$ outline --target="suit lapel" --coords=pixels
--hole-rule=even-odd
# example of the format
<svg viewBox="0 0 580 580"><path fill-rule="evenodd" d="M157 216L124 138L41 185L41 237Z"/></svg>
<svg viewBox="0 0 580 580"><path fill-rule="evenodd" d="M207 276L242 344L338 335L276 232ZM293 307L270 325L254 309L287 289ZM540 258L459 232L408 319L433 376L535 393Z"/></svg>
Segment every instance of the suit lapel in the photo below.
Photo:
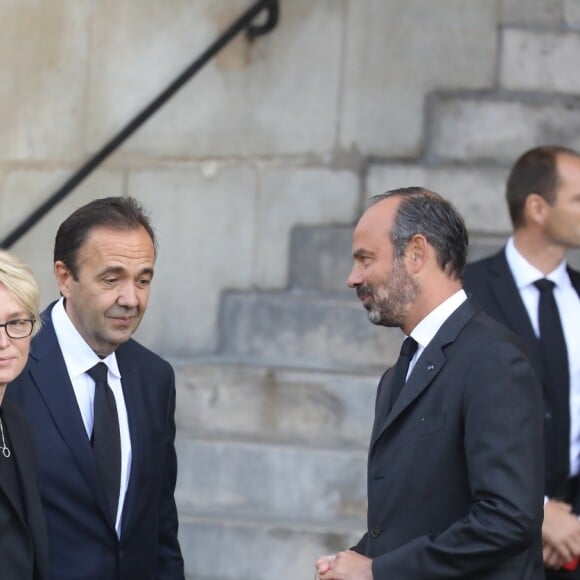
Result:
<svg viewBox="0 0 580 580"><path fill-rule="evenodd" d="M504 250L493 257L490 267L492 273L491 282L491 288L498 305L504 316L508 326L523 338L528 345L536 345L537 339L514 279L505 256ZM539 348L534 347L534 354L539 359Z"/></svg>
<svg viewBox="0 0 580 580"><path fill-rule="evenodd" d="M101 484L96 462L82 419L74 392L56 336L49 312L43 319L43 329L37 340L33 341L29 361L29 371L48 409L59 432L69 449L72 456L80 471L96 498L99 506L107 520L111 520L105 494Z"/></svg>
<svg viewBox="0 0 580 580"><path fill-rule="evenodd" d="M373 426L373 430L371 436L371 442L374 442L378 436L379 432L378 432L382 427L386 418L386 412L391 400L392 383L395 365L394 365L383 374L379 382L375 404L375 418Z"/></svg>
<svg viewBox="0 0 580 580"><path fill-rule="evenodd" d="M384 378L385 395L377 398L377 403L381 398L383 407L377 407L377 417L373 431L370 448L372 449L378 440L407 408L430 386L446 364L446 358L444 352L444 347L455 341L458 334L469 321L477 314L478 310L470 300L466 300L463 304L456 309L444 323L419 357L404 387L390 412L386 415L384 404L390 398L386 395L391 391L394 372L390 370ZM383 417L382 421L378 417Z"/></svg>

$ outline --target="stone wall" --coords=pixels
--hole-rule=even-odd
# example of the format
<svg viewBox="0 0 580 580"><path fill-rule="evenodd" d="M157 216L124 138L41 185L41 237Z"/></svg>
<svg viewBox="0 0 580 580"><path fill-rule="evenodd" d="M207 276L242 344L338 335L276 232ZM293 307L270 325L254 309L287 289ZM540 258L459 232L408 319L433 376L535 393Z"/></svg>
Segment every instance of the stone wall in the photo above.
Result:
<svg viewBox="0 0 580 580"><path fill-rule="evenodd" d="M57 296L51 272L51 247L56 226L75 207L97 196L133 194L150 208L159 235L160 251L150 308L140 331L140 339L168 357L184 357L216 351L220 295L224 289L274 289L287 287L290 232L297 225L354 223L366 196L398 185L425 184L454 199L475 234L504 238L510 228L502 197L507 167L522 150L547 140L580 147L580 116L577 65L580 42L580 1L568 0L281 0L279 25L274 32L250 44L241 35L70 197L15 246L13 250L32 265L42 284L45 304ZM247 0L5 0L0 6L0 235L5 235L134 115L208 45L251 2Z"/></svg>

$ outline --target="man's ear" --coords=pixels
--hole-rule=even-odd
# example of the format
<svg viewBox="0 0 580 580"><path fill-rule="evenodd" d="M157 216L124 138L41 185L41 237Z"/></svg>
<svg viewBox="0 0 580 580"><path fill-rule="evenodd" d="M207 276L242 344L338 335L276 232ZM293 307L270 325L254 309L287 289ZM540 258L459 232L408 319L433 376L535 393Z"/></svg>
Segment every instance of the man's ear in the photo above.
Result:
<svg viewBox="0 0 580 580"><path fill-rule="evenodd" d="M423 267L427 259L428 251L428 243L426 239L423 235L417 234L412 237L407 246L406 253L405 253L407 260L409 271L415 273L419 272Z"/></svg>
<svg viewBox="0 0 580 580"><path fill-rule="evenodd" d="M61 261L56 261L54 264L54 270L56 281L60 291L61 295L68 299L70 293L70 287L73 280L72 274L68 267Z"/></svg>
<svg viewBox="0 0 580 580"><path fill-rule="evenodd" d="M540 195L536 193L531 193L526 198L524 206L524 211L525 223L534 223L540 226L544 224L550 204Z"/></svg>

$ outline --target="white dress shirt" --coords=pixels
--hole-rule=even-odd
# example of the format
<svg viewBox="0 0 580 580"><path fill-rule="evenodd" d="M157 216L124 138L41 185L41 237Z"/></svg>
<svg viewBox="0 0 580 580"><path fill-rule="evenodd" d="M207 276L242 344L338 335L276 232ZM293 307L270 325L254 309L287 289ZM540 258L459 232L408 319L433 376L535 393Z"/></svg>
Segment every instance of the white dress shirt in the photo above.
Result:
<svg viewBox="0 0 580 580"><path fill-rule="evenodd" d="M415 339L418 344L417 350L410 362L407 377L410 375L418 359L444 323L451 315L467 298L465 291L461 289L448 298L433 310L424 318L420 322L412 331L410 336Z"/></svg>
<svg viewBox="0 0 580 580"><path fill-rule="evenodd" d="M52 308L52 320L57 338L73 388L88 438L90 439L93 431L93 406L95 390L95 382L86 372L101 361L108 366L108 383L114 395L118 413L121 442L121 475L119 499L115 527L120 538L121 518L130 474L132 455L127 413L121 382L121 376L116 359L115 352L102 359L91 349L74 326L65 310L63 297Z"/></svg>
<svg viewBox="0 0 580 580"><path fill-rule="evenodd" d="M532 283L541 278L546 278L555 283L553 293L559 311L568 353L570 384L570 476L577 475L580 469L580 299L568 276L566 260L562 261L553 271L546 275L529 263L520 253L515 246L513 237L509 238L505 250L506 258L535 333L539 338L539 323L538 319L539 297L539 291Z"/></svg>

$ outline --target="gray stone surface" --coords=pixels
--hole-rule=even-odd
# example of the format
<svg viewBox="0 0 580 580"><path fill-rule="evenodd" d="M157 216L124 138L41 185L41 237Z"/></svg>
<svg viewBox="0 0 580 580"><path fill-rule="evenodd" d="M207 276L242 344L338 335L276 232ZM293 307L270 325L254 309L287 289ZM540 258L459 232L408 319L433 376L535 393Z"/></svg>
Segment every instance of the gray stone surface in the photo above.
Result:
<svg viewBox="0 0 580 580"><path fill-rule="evenodd" d="M562 19L562 0L500 0L499 4L500 8L500 22L504 25L517 25L521 26L540 25L552 26L560 24Z"/></svg>
<svg viewBox="0 0 580 580"><path fill-rule="evenodd" d="M313 527L310 523L306 524L272 521L233 521L226 518L221 520L193 517L182 517L180 524L180 540L184 555L188 580L269 580L280 578L295 580L311 579L314 574L314 563L319 556L333 553L354 545L362 534L363 526L360 521L348 524L337 522L326 526Z"/></svg>
<svg viewBox="0 0 580 580"><path fill-rule="evenodd" d="M292 288L311 290L338 292L342 291L352 295L354 291L346 286L346 281L352 266L352 240L353 226L325 226L311 227L299 226L292 231L291 243L290 282Z"/></svg>
<svg viewBox="0 0 580 580"><path fill-rule="evenodd" d="M470 262L476 261L487 257L498 252L505 244L507 237L499 236L494 238L492 237L482 237L475 235L471 235L468 251L467 261Z"/></svg>
<svg viewBox="0 0 580 580"><path fill-rule="evenodd" d="M149 308L137 335L152 348L169 356L185 356L204 349L214 349L217 341L217 323L220 293L223 288L251 286L252 282L256 220L256 199L257 175L253 169L242 165L226 165L215 168L210 164L193 166L159 167L132 171L128 180L128 191L152 210L151 216L159 241L159 249Z"/></svg>
<svg viewBox="0 0 580 580"><path fill-rule="evenodd" d="M342 451L231 441L209 441L178 438L175 444L180 459L175 501L188 513L235 515L235 517L293 519L301 517L311 521L323 521L329 523L340 518L364 518L366 506L366 470L367 450Z"/></svg>
<svg viewBox="0 0 580 580"><path fill-rule="evenodd" d="M231 292L225 294L221 310L220 353L252 361L259 361L286 366L300 366L308 368L369 370L371 368L383 371L397 358L403 336L400 330L374 326L369 322L365 311L356 297L346 298L337 296L291 293L241 293Z"/></svg>
<svg viewBox="0 0 580 580"><path fill-rule="evenodd" d="M469 229L487 233L506 232L512 229L504 198L505 186L508 170L499 168L478 166L462 167L447 165L440 165L433 167L415 164L398 164L373 164L368 173L366 188L370 196L392 189L411 186L422 186L435 191L451 201L463 216Z"/></svg>
<svg viewBox="0 0 580 580"><path fill-rule="evenodd" d="M87 30L92 3L75 0L53 0L45 2L9 0L0 3L0 161L35 161L76 159L83 150L85 112L83 104L86 93L85 78L90 59Z"/></svg>
<svg viewBox="0 0 580 580"><path fill-rule="evenodd" d="M580 28L580 0L564 0L564 18L565 22L568 26L573 27L577 29Z"/></svg>
<svg viewBox="0 0 580 580"><path fill-rule="evenodd" d="M280 24L274 32L251 45L241 36L173 99L170 105L165 108L125 146L121 154L192 158L211 156L236 156L273 155L315 152L323 153L333 146L336 134L341 49L342 3L331 0L293 0L282 3ZM164 2L103 0L94 5L92 40L93 52L88 103L89 143L95 147L139 110L209 46L250 4L242 0L171 0L169 10Z"/></svg>
<svg viewBox="0 0 580 580"><path fill-rule="evenodd" d="M436 159L443 161L456 161L464 163L471 163L481 161L505 163L509 167L522 152L536 145L556 143L574 148L580 148L580 106L554 99L516 100L506 100L490 97L479 97L475 96L462 98L443 97L434 103L432 114L432 141L430 151Z"/></svg>
<svg viewBox="0 0 580 580"><path fill-rule="evenodd" d="M331 448L352 448L367 449L374 413L374 404L379 375L323 373L310 371L231 364L192 361L175 364L177 393L176 423L178 431L183 436L199 436L273 442L314 444Z"/></svg>
<svg viewBox="0 0 580 580"><path fill-rule="evenodd" d="M422 146L424 119L424 97L429 91L443 87L450 89L476 89L491 88L494 82L497 41L496 3L489 0L470 2L463 0L439 0L435 2L420 0L407 0L403 6L399 0L349 0L348 5L344 78L344 91L340 120L340 144L343 149L381 156L412 157L419 153Z"/></svg>
<svg viewBox="0 0 580 580"><path fill-rule="evenodd" d="M297 224L304 225L352 222L356 215L360 198L358 176L352 171L334 171L326 169L287 167L266 168L261 171L256 237L255 266L252 278L254 283L261 288L285 288L288 284L291 228ZM314 251L305 247L304 251ZM348 260L349 253L344 257Z"/></svg>
<svg viewBox="0 0 580 580"><path fill-rule="evenodd" d="M503 47L500 65L500 80L502 87L513 90L553 92L576 95L580 92L580 79L578 75L572 73L580 52L580 35L579 31L567 32L559 32L528 30L508 29L503 32Z"/></svg>

